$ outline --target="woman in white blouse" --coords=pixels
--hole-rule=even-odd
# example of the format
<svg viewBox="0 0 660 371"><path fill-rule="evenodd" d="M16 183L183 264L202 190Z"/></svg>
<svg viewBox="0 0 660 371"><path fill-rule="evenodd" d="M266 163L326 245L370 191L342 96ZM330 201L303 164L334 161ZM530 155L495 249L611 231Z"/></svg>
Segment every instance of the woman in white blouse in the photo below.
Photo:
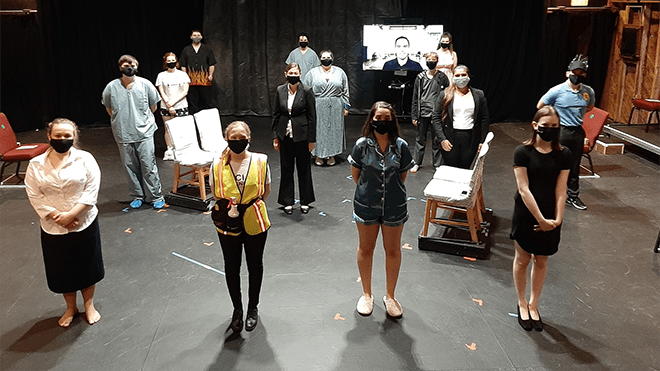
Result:
<svg viewBox="0 0 660 371"><path fill-rule="evenodd" d="M81 291L84 304L86 320L90 325L99 321L102 315L94 308L93 300L96 283L103 279L104 274L99 227L97 218L98 212L96 205L100 181L100 170L96 161L90 153L72 147L78 136L77 124L67 119L59 118L48 124L47 135L51 147L43 154L31 160L27 169L25 181L27 194L30 202L40 218L41 232L41 242L48 286L51 291L63 294L67 307L66 311L59 321L59 326L68 327L78 312L76 301L77 291Z"/></svg>
<svg viewBox="0 0 660 371"><path fill-rule="evenodd" d="M469 86L470 79L468 67L459 64L453 71L452 85L439 93L433 110L431 122L437 138L440 139L443 164L466 169L470 167L477 153L488 134L489 126L489 116L486 98L483 91Z"/></svg>

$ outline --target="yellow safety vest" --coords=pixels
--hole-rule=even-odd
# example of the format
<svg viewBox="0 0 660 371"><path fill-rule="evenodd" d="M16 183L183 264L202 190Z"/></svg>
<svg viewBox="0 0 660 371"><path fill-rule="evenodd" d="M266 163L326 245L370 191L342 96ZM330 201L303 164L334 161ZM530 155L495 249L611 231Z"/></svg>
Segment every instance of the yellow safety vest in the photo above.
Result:
<svg viewBox="0 0 660 371"><path fill-rule="evenodd" d="M265 184L267 177L267 154L252 153L244 188L242 195L237 185L235 178L229 162L224 160L216 162L212 172L214 183L213 193L215 197L227 199L234 197L242 204L247 204L252 200L258 198L245 212L243 220L246 233L250 235L254 235L267 231L271 225L268 216L265 202L261 198L265 192ZM233 233L226 232L216 228L221 233L228 235L237 235Z"/></svg>

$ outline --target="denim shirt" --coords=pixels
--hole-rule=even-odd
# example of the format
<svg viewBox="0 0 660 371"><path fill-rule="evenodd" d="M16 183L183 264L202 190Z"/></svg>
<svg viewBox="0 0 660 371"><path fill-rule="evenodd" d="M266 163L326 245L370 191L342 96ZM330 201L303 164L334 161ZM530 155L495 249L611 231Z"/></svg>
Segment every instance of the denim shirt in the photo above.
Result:
<svg viewBox="0 0 660 371"><path fill-rule="evenodd" d="M388 217L401 216L407 213L406 189L400 175L414 166L414 162L406 141L401 138L397 138L396 142L389 145L386 152L382 153L376 140L370 137L361 137L357 141L348 160L356 168L361 170L354 197L354 209L357 215Z"/></svg>

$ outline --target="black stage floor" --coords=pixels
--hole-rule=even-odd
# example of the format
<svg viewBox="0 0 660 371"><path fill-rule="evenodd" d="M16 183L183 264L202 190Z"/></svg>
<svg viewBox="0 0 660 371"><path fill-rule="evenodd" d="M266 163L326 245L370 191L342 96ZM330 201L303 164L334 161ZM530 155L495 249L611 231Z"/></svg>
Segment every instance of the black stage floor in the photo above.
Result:
<svg viewBox="0 0 660 371"><path fill-rule="evenodd" d="M582 198L589 208L585 211L567 209L559 253L551 258L540 308L547 330L541 333L522 331L513 315L517 309L511 271L514 244L508 238L515 186L511 165L513 148L531 134L527 124L493 124L495 137L485 165L484 193L487 206L494 210L491 255L485 260L469 261L457 256L417 250L417 237L421 229L424 206L422 191L433 173L428 152L421 172L407 176L410 219L404 229L402 242L411 244L412 250L405 249L397 294L405 312L402 320L387 320L380 298L384 295L384 256L379 248L374 261L375 310L371 317L361 318L354 309L361 292L356 263L357 232L350 215L354 185L346 159L333 167L313 167L317 201L309 214L284 215L276 203L280 160L270 145L269 119L248 117L254 131L252 149L270 154L274 193L267 199L272 224L267 243L259 325L254 332L231 336L226 333L232 309L222 274L223 262L218 240L207 214L172 206L160 214L148 207L124 212L130 200L118 153L109 128L82 129L82 148L94 153L104 174L98 202L106 276L96 287L96 305L104 318L92 327L78 317L68 329L59 328L56 321L65 309L63 298L47 290L40 248L38 220L22 189L0 189L0 223L2 230L0 254L1 370L558 370L660 370L660 254L652 253L660 227L660 166L631 153L616 156L592 155L599 178L582 179ZM347 144L352 148L365 116L350 116L347 120ZM158 161L165 191L171 187L173 163ZM44 132L18 134L23 142L43 138ZM408 123L402 132L410 144L414 138L413 127ZM162 131L157 134L158 153L163 153ZM180 256L205 264L198 266Z"/></svg>

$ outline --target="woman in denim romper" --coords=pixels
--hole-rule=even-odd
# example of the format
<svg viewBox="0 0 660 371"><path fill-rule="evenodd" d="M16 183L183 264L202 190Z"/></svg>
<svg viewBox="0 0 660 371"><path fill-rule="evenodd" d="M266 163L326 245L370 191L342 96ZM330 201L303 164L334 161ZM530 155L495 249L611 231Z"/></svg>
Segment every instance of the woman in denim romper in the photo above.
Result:
<svg viewBox="0 0 660 371"><path fill-rule="evenodd" d="M371 283L373 256L379 229L382 230L384 248L386 255L386 284L387 292L383 299L388 315L395 318L402 317L402 308L394 295L401 262L401 253L400 248L403 225L408 219L406 203L406 191L404 183L408 170L415 165L406 142L399 135L399 127L394 110L391 105L385 102L376 102L372 107L363 129L363 137L358 139L348 159L352 166L352 176L357 185L354 200L354 210L353 217L357 225L359 236L359 245L357 255L357 261L364 293L357 303L357 312L368 317L373 311L373 298L371 290Z"/></svg>

